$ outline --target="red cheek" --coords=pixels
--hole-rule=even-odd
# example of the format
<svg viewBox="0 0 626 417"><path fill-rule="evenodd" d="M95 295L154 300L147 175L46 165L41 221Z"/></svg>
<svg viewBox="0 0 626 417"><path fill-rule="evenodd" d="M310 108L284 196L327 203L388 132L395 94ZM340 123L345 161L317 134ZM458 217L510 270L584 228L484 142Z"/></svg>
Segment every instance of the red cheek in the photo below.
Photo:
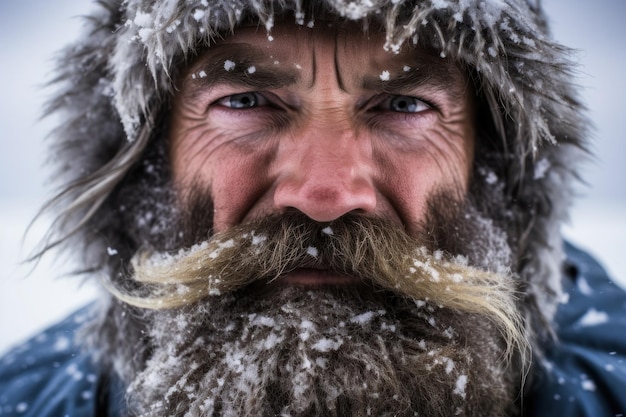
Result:
<svg viewBox="0 0 626 417"><path fill-rule="evenodd" d="M214 218L214 226L216 231L221 231L244 221L254 211L258 209L259 202L267 200L265 196L271 186L271 179L269 175L269 168L272 158L270 153L266 152L259 155L253 154L243 155L239 154L230 156L222 155L216 158L217 162L211 182L215 209Z"/></svg>

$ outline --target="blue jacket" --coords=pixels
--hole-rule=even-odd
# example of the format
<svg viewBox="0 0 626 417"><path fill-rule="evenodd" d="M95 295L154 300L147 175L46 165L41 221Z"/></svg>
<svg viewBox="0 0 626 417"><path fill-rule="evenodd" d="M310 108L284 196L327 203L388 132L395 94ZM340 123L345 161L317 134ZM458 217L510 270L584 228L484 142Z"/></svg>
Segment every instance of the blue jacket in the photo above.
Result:
<svg viewBox="0 0 626 417"><path fill-rule="evenodd" d="M559 342L547 350L545 360L535 366L528 394L523 403L526 417L626 417L626 292L612 283L601 266L587 254L566 243L567 260L563 280L568 300L560 306L556 319ZM118 417L122 416L124 391L120 384L101 372L87 353L81 351L74 341L74 334L88 315L88 309L83 309L8 353L0 362L0 416L45 417Z"/></svg>

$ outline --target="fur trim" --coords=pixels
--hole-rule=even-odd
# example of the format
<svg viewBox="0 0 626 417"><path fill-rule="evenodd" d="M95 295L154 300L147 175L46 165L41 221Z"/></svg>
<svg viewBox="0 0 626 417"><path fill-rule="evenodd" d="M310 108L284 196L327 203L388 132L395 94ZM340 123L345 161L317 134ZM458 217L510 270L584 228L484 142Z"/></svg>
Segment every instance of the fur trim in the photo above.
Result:
<svg viewBox="0 0 626 417"><path fill-rule="evenodd" d="M61 54L57 82L62 86L46 111L61 113L63 122L54 134L53 151L66 188L50 205L62 209L45 251L58 243L86 243L84 267L110 273L118 268L106 254L106 245L113 241L132 255L138 244L127 237L127 225L118 216L120 209L110 199L134 170L139 176L160 114L167 109L178 67L203 48L210 47L214 39L233 30L243 19L256 19L271 32L275 16L289 9L298 25L314 21L316 10L367 23L375 22L386 28L388 49L395 52L404 41L425 44L469 69L493 119L489 121L501 141L485 152L491 172L477 171L476 180L496 184L507 201L508 213L493 213L515 237L519 277L528 284L524 302L537 306L532 322L552 319L561 293L560 281L562 256L560 224L566 217L576 168L586 149L587 121L573 91L569 50L552 41L546 31L545 19L538 5L530 0L321 0L314 6L306 0L101 0L87 22L86 34Z"/></svg>

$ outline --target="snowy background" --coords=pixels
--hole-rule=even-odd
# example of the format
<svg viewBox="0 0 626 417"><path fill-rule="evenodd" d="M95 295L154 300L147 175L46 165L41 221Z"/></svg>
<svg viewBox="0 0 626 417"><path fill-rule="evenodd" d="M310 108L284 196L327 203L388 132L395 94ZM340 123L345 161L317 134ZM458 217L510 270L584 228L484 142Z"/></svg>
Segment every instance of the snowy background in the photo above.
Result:
<svg viewBox="0 0 626 417"><path fill-rule="evenodd" d="M53 120L38 121L46 91L42 89L44 82L50 79L51 57L60 47L79 33L80 15L91 9L91 2L86 0L26 0L14 1L2 0L0 4L0 79L3 83L0 106L0 253L0 353L97 296L95 288L74 278L59 276L68 268L54 259L46 259L30 274L30 267L18 264L45 230L45 224L37 224L28 240L22 243L22 236L29 222L52 191L46 184L48 171L43 166L45 159L45 135L54 124ZM563 43L579 50L578 59L581 63L579 82L585 90L583 97L596 124L594 151L597 157L584 171L589 186L583 189L565 233L574 242L598 256L616 280L626 285L626 256L621 253L626 247L626 148L623 141L626 130L626 117L622 114L626 109L626 56L623 52L623 43L626 38L626 2L622 0L543 0L551 19L554 36Z"/></svg>

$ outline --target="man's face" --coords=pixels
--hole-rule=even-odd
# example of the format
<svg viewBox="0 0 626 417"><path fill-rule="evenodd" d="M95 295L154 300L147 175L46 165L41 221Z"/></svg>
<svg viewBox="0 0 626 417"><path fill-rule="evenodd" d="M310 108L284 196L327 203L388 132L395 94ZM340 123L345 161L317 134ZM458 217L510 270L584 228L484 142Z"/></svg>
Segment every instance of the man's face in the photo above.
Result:
<svg viewBox="0 0 626 417"><path fill-rule="evenodd" d="M294 208L317 222L329 222L351 212L389 219L414 235L426 213L428 197L441 190L453 190L461 199L466 192L473 158L474 140L472 92L459 68L442 58L408 45L397 55L383 50L384 33L364 34L359 25L337 28L318 21L314 29L285 23L275 27L269 37L265 30L257 27L242 28L210 48L185 73L172 109L171 152L174 182L183 200L193 187L211 190L214 207L214 232L221 232L241 223Z"/></svg>
<svg viewBox="0 0 626 417"><path fill-rule="evenodd" d="M319 21L314 29L285 24L274 28L270 39L263 28L242 28L201 55L183 74L171 109L170 154L174 184L182 208L172 226L180 239L198 244L173 256L156 253L155 262L140 255L133 265L136 283L155 283L155 295L168 309L146 313L151 355L130 384L129 392L142 408L158 415L252 415L333 416L355 415L502 416L513 400L515 382L502 360L518 325L512 282L507 276L491 275L471 266L476 257L445 257L437 242L453 239L465 244L466 253L487 253L502 236L466 199L474 149L472 92L459 68L444 59L408 45L398 55L383 51L383 33L363 34L358 26L333 27ZM476 225L481 226L481 239L474 245Z"/></svg>

